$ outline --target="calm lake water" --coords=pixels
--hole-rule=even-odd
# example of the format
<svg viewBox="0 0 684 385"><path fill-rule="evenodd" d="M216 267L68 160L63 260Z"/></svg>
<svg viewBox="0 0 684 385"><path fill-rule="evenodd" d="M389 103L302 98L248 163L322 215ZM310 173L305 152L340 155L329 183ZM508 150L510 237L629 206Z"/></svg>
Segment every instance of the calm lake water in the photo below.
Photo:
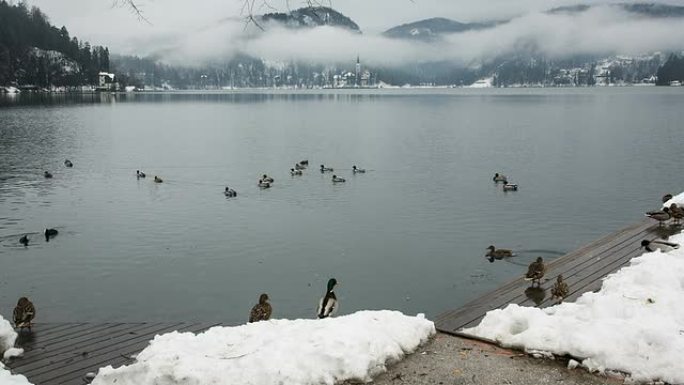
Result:
<svg viewBox="0 0 684 385"><path fill-rule="evenodd" d="M39 321L204 321L243 322L261 292L269 292L276 317L312 317L328 277L337 277L341 314L363 309L396 309L412 314L424 311L430 318L522 274L529 262L540 255L549 260L643 217L643 211L658 207L662 194L684 190L681 153L684 146L684 88L613 88L565 90L472 90L187 94L4 97L0 102L0 313L8 319L19 295L27 295L35 302ZM514 260L490 263L482 256L489 244L518 250ZM505 193L490 180L497 170L521 186L519 192ZM316 169L322 162L348 181L337 185ZM289 176L289 168L304 158L312 165L301 177ZM264 172L276 179L273 188L261 192L255 184ZM44 227L56 227L61 233L48 243L41 234ZM238 198L224 198L225 185L238 190ZM29 247L18 244L23 233L33 233ZM351 175L353 164L369 169L365 175ZM149 178L136 180L135 169L145 170ZM164 178L163 185L151 182L154 174ZM63 166L66 157L75 163L71 170ZM43 179L43 170L51 170L54 179Z"/></svg>

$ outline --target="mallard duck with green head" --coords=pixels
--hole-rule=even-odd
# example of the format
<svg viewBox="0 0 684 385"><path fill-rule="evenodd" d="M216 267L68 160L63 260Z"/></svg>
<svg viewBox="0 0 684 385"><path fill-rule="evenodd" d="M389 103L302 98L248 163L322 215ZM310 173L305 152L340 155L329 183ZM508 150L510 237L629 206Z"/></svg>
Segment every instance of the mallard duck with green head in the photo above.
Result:
<svg viewBox="0 0 684 385"><path fill-rule="evenodd" d="M319 319L326 318L330 316L337 310L338 306L338 302L335 294L334 289L337 284L336 278L331 278L327 284L327 289L324 297L320 299L317 314Z"/></svg>
<svg viewBox="0 0 684 385"><path fill-rule="evenodd" d="M531 280L533 286L536 280L538 287L540 284L540 282L544 275L546 270L546 267L543 261L543 257L539 257L529 265L528 270L525 276L525 280Z"/></svg>
<svg viewBox="0 0 684 385"><path fill-rule="evenodd" d="M258 304L255 305L251 310L249 320L250 323L261 321L269 320L271 316L272 312L272 307L269 302L268 294L264 293L260 295Z"/></svg>
<svg viewBox="0 0 684 385"><path fill-rule="evenodd" d="M32 326L31 322L35 317L36 312L34 306L30 300L25 297L21 297L18 301L17 305L14 309L13 315L15 327L22 329L26 328L30 331Z"/></svg>

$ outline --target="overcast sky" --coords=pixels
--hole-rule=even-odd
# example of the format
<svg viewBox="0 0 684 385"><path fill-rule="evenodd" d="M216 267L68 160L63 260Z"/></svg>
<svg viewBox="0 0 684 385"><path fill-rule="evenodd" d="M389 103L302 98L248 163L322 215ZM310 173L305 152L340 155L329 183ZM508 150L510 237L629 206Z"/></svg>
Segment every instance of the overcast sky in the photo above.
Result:
<svg viewBox="0 0 684 385"><path fill-rule="evenodd" d="M246 44L243 34L244 23L218 23L223 19L239 16L243 0L136 0L152 25L141 22L127 8L113 6L115 0L27 0L28 4L40 7L57 27L65 25L72 34L95 45L107 45L114 53L143 54L166 52L166 59L187 62L225 58L239 50L274 61L290 59L293 55L314 60L353 57L360 53L372 60L400 61L424 58L455 60L479 60L485 55L513 50L519 43L532 43L544 52L559 55L570 53L641 53L661 49L681 49L684 41L684 21L663 20L641 21L607 8L574 17L542 15L536 12L562 5L585 3L592 4L614 2L606 0L331 0L333 7L356 21L364 32L362 37L332 29L315 31L272 31ZM399 24L439 16L461 21L493 20L523 15L514 22L496 29L459 35L448 39L440 46L418 46L379 37L377 33ZM286 10L286 0L268 0L270 4ZM291 9L303 5L303 0L290 0ZM684 5L684 0L668 0L667 4ZM265 8L254 11L260 14L271 11Z"/></svg>

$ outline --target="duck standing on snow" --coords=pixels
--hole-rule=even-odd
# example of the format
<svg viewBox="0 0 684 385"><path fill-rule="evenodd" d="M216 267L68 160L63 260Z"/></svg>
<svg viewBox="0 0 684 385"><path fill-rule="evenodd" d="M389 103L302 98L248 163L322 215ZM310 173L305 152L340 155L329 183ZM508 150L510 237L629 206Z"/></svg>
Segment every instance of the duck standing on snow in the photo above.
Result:
<svg viewBox="0 0 684 385"><path fill-rule="evenodd" d="M230 187L225 187L224 193L226 197L236 197L237 195L236 191L232 189L228 188Z"/></svg>
<svg viewBox="0 0 684 385"><path fill-rule="evenodd" d="M525 276L525 280L531 280L533 286L536 280L539 287L540 282L543 277L545 273L546 267L543 261L543 257L538 257L535 262L533 262L529 265L528 270Z"/></svg>
<svg viewBox="0 0 684 385"><path fill-rule="evenodd" d="M322 164L321 163L320 168L321 173L330 172L334 171L333 168L326 167Z"/></svg>
<svg viewBox="0 0 684 385"><path fill-rule="evenodd" d="M327 284L327 288L326 292L324 296L319 302L318 310L317 315L319 319L326 318L330 316L337 310L338 304L334 289L337 284L336 278L331 278Z"/></svg>
<svg viewBox="0 0 684 385"><path fill-rule="evenodd" d="M357 166L355 165L353 165L352 170L354 174L359 173L364 173L367 171L364 169L357 168Z"/></svg>
<svg viewBox="0 0 684 385"><path fill-rule="evenodd" d="M71 168L73 167L73 163L68 159L67 158L64 162L64 164L67 168Z"/></svg>
<svg viewBox="0 0 684 385"><path fill-rule="evenodd" d="M342 183L347 181L343 178L340 178L335 175L333 175L332 178L332 182L335 183Z"/></svg>
<svg viewBox="0 0 684 385"><path fill-rule="evenodd" d="M673 197L673 195L671 194L665 194L662 198L662 202L665 203L672 199Z"/></svg>
<svg viewBox="0 0 684 385"><path fill-rule="evenodd" d="M159 177L158 176L154 176L154 182L157 183L163 183L163 180Z"/></svg>
<svg viewBox="0 0 684 385"><path fill-rule="evenodd" d="M302 170L298 169L296 169L292 168L290 171L291 175L294 176L303 175L303 174Z"/></svg>
<svg viewBox="0 0 684 385"><path fill-rule="evenodd" d="M141 170L136 170L136 174L137 178L145 178L146 176L146 174L145 173L140 171Z"/></svg>
<svg viewBox="0 0 684 385"><path fill-rule="evenodd" d="M29 242L29 239L27 235L25 235L21 237L19 241L24 247L27 247Z"/></svg>
<svg viewBox="0 0 684 385"><path fill-rule="evenodd" d="M46 171L44 171L44 177L47 178L52 178L53 176L50 172Z"/></svg>
<svg viewBox="0 0 684 385"><path fill-rule="evenodd" d="M659 222L659 226L662 226L664 222L670 219L671 217L670 209L668 207L664 207L662 210L652 211L645 213L646 216Z"/></svg>
<svg viewBox="0 0 684 385"><path fill-rule="evenodd" d="M518 185L516 184L511 184L504 182L503 189L503 191L517 191L518 189Z"/></svg>
<svg viewBox="0 0 684 385"><path fill-rule="evenodd" d="M514 256L513 255L512 251L507 249L496 249L495 246L491 245L486 249L489 250L486 255L486 257L488 257L492 259L501 259L506 258Z"/></svg>
<svg viewBox="0 0 684 385"><path fill-rule="evenodd" d="M46 228L44 232L46 242L49 242L50 238L54 237L58 235L58 230L54 229L50 229Z"/></svg>
<svg viewBox="0 0 684 385"><path fill-rule="evenodd" d="M21 328L19 329L27 328L31 331L31 322L35 317L36 312L34 306L30 300L25 297L21 297L18 301L13 313L15 328Z"/></svg>
<svg viewBox="0 0 684 385"><path fill-rule="evenodd" d="M494 182L497 183L507 183L507 179L506 176L503 175L498 173L495 173L493 179Z"/></svg>
<svg viewBox="0 0 684 385"><path fill-rule="evenodd" d="M645 250L649 252L653 252L657 250L664 252L668 252L679 248L681 245L663 240L651 240L653 241L646 240L641 241L641 248L645 248Z"/></svg>
<svg viewBox="0 0 684 385"><path fill-rule="evenodd" d="M269 320L271 316L272 312L272 306L268 303L269 298L267 294L264 293L259 296L259 303L254 306L251 310L249 319L249 323L257 322L260 321Z"/></svg>
<svg viewBox="0 0 684 385"><path fill-rule="evenodd" d="M559 303L563 301L563 299L567 297L569 290L567 283L564 282L562 275L559 275L551 290L552 297L557 298Z"/></svg>

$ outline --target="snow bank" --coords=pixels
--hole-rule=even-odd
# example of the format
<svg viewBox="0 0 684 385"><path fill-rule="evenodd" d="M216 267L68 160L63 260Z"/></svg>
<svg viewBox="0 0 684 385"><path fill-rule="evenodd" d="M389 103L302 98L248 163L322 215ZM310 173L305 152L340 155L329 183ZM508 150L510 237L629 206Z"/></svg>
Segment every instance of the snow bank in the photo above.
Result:
<svg viewBox="0 0 684 385"><path fill-rule="evenodd" d="M92 384L141 385L151 384L160 385L182 384L187 385L222 384L333 384L347 379L369 381L371 377L384 371L386 364L401 359L404 354L412 352L435 333L434 324L422 315L410 317L394 311L362 311L346 316L316 320L273 320L232 327L215 327L201 334L174 332L158 336L138 355L135 364L114 369L110 366L100 369Z"/></svg>
<svg viewBox="0 0 684 385"><path fill-rule="evenodd" d="M4 365L0 361L0 384L5 385L32 385L25 376L21 375L13 375L10 371L5 369Z"/></svg>
<svg viewBox="0 0 684 385"><path fill-rule="evenodd" d="M561 355L568 354L581 360L581 365L591 371L613 370L629 373L632 380L640 382L661 381L668 383L684 383L684 264L684 248L667 253L658 252L648 253L631 260L630 265L607 277L598 293L586 293L574 303L567 303L544 309L522 307L512 304L503 309L490 311L478 326L464 330L465 333L494 340L504 346L523 349L529 352L535 350ZM680 244L684 241L684 236L680 234L669 239Z"/></svg>
<svg viewBox="0 0 684 385"><path fill-rule="evenodd" d="M18 335L17 334L11 324L0 315L0 354L4 353L7 350L14 347L14 344Z"/></svg>
<svg viewBox="0 0 684 385"><path fill-rule="evenodd" d="M663 207L670 207L670 205L674 203L678 206L680 206L684 207L684 192L680 193L680 194L673 196L674 197L663 204Z"/></svg>

